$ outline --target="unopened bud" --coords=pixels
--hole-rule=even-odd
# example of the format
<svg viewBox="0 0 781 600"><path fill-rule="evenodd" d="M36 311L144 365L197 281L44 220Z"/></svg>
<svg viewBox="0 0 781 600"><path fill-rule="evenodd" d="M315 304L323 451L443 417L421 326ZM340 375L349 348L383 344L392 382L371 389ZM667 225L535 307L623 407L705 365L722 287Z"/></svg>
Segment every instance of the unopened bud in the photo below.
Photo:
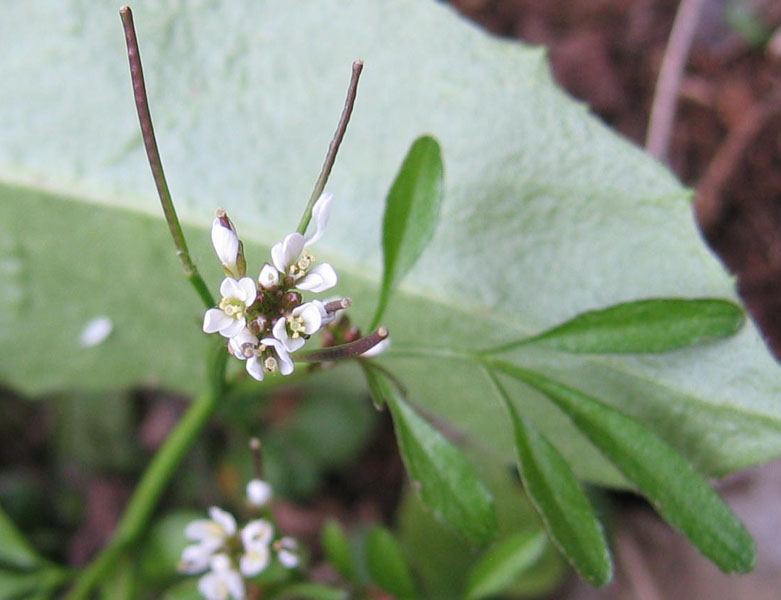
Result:
<svg viewBox="0 0 781 600"><path fill-rule="evenodd" d="M250 332L258 338L266 329L268 324L268 319L264 315L260 315L252 320L248 325Z"/></svg>
<svg viewBox="0 0 781 600"><path fill-rule="evenodd" d="M282 302L284 307L289 310L294 308L300 305L302 301L302 297L300 293L293 291L291 291L284 294L282 298Z"/></svg>

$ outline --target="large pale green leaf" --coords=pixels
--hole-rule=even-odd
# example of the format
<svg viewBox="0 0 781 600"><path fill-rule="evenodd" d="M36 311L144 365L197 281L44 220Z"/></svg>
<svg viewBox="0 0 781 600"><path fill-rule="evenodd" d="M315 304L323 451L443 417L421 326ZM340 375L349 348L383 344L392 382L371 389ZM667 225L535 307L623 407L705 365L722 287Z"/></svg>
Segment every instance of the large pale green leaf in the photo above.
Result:
<svg viewBox="0 0 781 600"><path fill-rule="evenodd" d="M353 298L356 318L367 324L380 287L382 202L410 143L423 132L439 139L447 175L439 223L430 245L397 290L382 323L391 329L394 347L382 360L407 384L414 400L505 460L513 455L501 401L493 395L470 352L537 334L589 310L648 297L735 297L731 280L701 242L690 213L689 194L663 168L607 129L553 85L543 50L489 37L440 3L409 0L301 0L295 7L268 2L162 4L148 0L133 5L165 169L203 273L216 291L220 274L208 245L208 228L215 206L226 208L246 240L251 272L268 259L268 247L295 227L318 171L342 103L352 60L362 57L366 64L353 119L328 188L337 196L327 234L313 250L336 266L342 279L338 291ZM182 277L163 223L140 141L116 5L82 0L48 0L4 5L0 28L0 232L0 379L31 394L68 386L107 388L143 381L193 391L201 379L205 338L200 332L201 307ZM707 472L722 473L781 455L781 377L751 323L730 340L656 356L568 356L549 349L517 348L504 358L576 385L634 416L667 439ZM623 480L557 410L520 385L510 393L582 476L616 485ZM76 343L83 326L97 314L112 317L115 330L103 345L85 349Z"/></svg>

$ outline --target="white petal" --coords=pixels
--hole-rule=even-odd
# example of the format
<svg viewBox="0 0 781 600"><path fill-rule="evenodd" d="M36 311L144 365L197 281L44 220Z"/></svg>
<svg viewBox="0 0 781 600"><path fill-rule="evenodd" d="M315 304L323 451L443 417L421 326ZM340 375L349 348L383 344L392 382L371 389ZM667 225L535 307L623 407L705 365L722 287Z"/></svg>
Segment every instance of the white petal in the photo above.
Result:
<svg viewBox="0 0 781 600"><path fill-rule="evenodd" d="M256 347L258 343L258 338L251 333L247 327L246 327L237 334L229 339L229 344L231 347L235 357L243 361L246 357L243 353L243 346L249 344Z"/></svg>
<svg viewBox="0 0 781 600"><path fill-rule="evenodd" d="M241 289L237 280L231 277L226 277L222 282L220 286L220 293L223 298L237 299L241 299L240 294L242 293Z"/></svg>
<svg viewBox="0 0 781 600"><path fill-rule="evenodd" d="M376 356L387 350L390 346L391 342L390 338L386 338L359 356L363 357L368 358Z"/></svg>
<svg viewBox="0 0 781 600"><path fill-rule="evenodd" d="M278 558L280 562L284 567L289 568L295 568L299 564L299 560L298 556L286 550L283 550L278 553Z"/></svg>
<svg viewBox="0 0 781 600"><path fill-rule="evenodd" d="M255 506L260 507L268 503L272 496L272 486L268 483L259 479L252 479L247 486L247 496L250 503Z"/></svg>
<svg viewBox="0 0 781 600"><path fill-rule="evenodd" d="M317 305L312 302L308 302L299 306L292 311L292 316L300 316L303 320L305 327L305 332L307 335L311 335L317 332L321 328L322 322L322 317L321 312Z"/></svg>
<svg viewBox="0 0 781 600"><path fill-rule="evenodd" d="M246 319L242 317L243 318L237 319L231 319L231 322L228 326L221 329L219 333L223 336L227 338L231 338L241 333L246 327Z"/></svg>
<svg viewBox="0 0 781 600"><path fill-rule="evenodd" d="M236 264L239 250L239 241L236 232L224 226L219 217L216 217L213 222L211 233L212 244L219 259L222 264L236 274L237 274Z"/></svg>
<svg viewBox="0 0 781 600"><path fill-rule="evenodd" d="M296 232L286 235L282 242L274 245L271 250L274 266L281 272L286 274L288 267L294 263L299 257L304 247L305 241L304 236Z"/></svg>
<svg viewBox="0 0 781 600"><path fill-rule="evenodd" d="M279 285L279 271L273 266L267 263L262 268L259 275L258 280L260 286L265 289L270 289Z"/></svg>
<svg viewBox="0 0 781 600"><path fill-rule="evenodd" d="M93 347L98 345L105 341L111 333L113 329L113 322L108 316L100 316L94 318L87 322L79 337L79 345L84 348Z"/></svg>
<svg viewBox="0 0 781 600"><path fill-rule="evenodd" d="M272 329L272 333L281 343L288 352L293 352L301 348L305 344L305 340L302 337L294 338L289 335L287 331L287 319L281 316L275 323Z"/></svg>
<svg viewBox="0 0 781 600"><path fill-rule="evenodd" d="M236 530L236 521L232 514L219 508L219 507L214 506L209 509L209 514L212 520L220 526L225 533L226 536L231 536L235 534Z"/></svg>
<svg viewBox="0 0 781 600"><path fill-rule="evenodd" d="M246 369L247 373L255 379L259 381L263 381L265 374L265 370L260 360L255 355L247 359L246 365Z"/></svg>
<svg viewBox="0 0 781 600"><path fill-rule="evenodd" d="M222 578L217 574L210 571L198 580L198 591L208 600L226 600L227 595L222 584Z"/></svg>
<svg viewBox="0 0 781 600"><path fill-rule="evenodd" d="M270 561L270 554L268 546L258 546L240 557L240 570L242 574L248 577L253 577L266 569Z"/></svg>
<svg viewBox="0 0 781 600"><path fill-rule="evenodd" d="M249 307L255 300L257 296L257 288L254 280L250 277L243 277L237 282L242 291L242 295L237 297L244 302Z"/></svg>
<svg viewBox="0 0 781 600"><path fill-rule="evenodd" d="M224 581L232 597L236 600L242 600L245 596L245 588L243 579L237 571L232 570L224 575Z"/></svg>
<svg viewBox="0 0 781 600"><path fill-rule="evenodd" d="M317 293L322 292L335 286L337 282L337 276L333 268L329 263L323 263L314 267L304 278L297 282L295 286L299 289Z"/></svg>
<svg viewBox="0 0 781 600"><path fill-rule="evenodd" d="M206 311L202 327L204 332L209 333L214 333L223 330L232 324L235 320L227 315L221 310L217 308L211 308Z"/></svg>
<svg viewBox="0 0 781 600"><path fill-rule="evenodd" d="M177 568L181 572L189 574L194 574L202 572L208 568L213 550L208 546L200 544L190 545L184 548L180 561Z"/></svg>
<svg viewBox="0 0 781 600"><path fill-rule="evenodd" d="M263 338L261 341L262 344L273 347L276 353L279 365L279 370L282 375L290 375L294 370L294 364L287 351L285 350L284 343L275 338Z"/></svg>
<svg viewBox="0 0 781 600"><path fill-rule="evenodd" d="M312 219L314 220L316 229L314 234L306 240L306 245L312 244L319 240L325 230L330 213L333 194L329 192L324 192L318 199L312 209Z"/></svg>
<svg viewBox="0 0 781 600"><path fill-rule="evenodd" d="M224 537L224 533L221 527L211 519L199 519L188 524L185 529L185 536L189 539L197 542L214 550L222 544Z"/></svg>
<svg viewBox="0 0 781 600"><path fill-rule="evenodd" d="M248 523L241 531L241 536L244 546L247 551L260 546L268 546L273 538L274 530L273 524L269 521L265 519L256 519Z"/></svg>

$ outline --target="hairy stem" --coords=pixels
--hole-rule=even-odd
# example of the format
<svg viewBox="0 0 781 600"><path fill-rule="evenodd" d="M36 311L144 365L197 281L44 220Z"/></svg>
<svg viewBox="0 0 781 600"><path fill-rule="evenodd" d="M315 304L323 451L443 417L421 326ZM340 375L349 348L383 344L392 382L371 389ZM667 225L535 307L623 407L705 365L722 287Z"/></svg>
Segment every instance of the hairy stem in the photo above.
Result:
<svg viewBox="0 0 781 600"><path fill-rule="evenodd" d="M354 61L352 65L352 74L343 110L335 133L329 146L328 152L320 174L317 180L307 206L297 229L299 233L304 234L311 219L312 211L315 203L322 193L324 189L328 179L341 143L345 134L353 109L357 92L357 87L363 67L363 61Z"/></svg>
<svg viewBox="0 0 781 600"><path fill-rule="evenodd" d="M213 307L216 303L199 273L190 255L182 229L173 204L160 157L151 117L144 80L138 44L131 10L127 5L119 10L125 34L134 96L145 148L164 214L186 276L204 303L206 307Z"/></svg>
<svg viewBox="0 0 781 600"><path fill-rule="evenodd" d="M386 328L380 327L372 333L355 341L340 345L328 347L305 353L300 353L295 356L296 361L309 362L320 362L338 360L357 357L375 346L388 337L389 333Z"/></svg>

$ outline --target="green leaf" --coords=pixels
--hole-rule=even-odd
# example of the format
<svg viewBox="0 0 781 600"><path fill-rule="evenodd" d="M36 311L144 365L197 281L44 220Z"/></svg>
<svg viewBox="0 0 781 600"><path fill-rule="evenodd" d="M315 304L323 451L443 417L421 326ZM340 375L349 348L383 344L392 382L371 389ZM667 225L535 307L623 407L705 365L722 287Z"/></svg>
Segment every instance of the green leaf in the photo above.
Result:
<svg viewBox="0 0 781 600"><path fill-rule="evenodd" d="M408 0L304 0L287 6L239 0L183 11L178 5L138 0L133 5L162 158L192 252L215 294L223 276L208 239L215 207L227 209L245 243L249 272L256 275L274 243L293 230L311 192L343 103L351 62L360 56L366 63L353 118L328 186L336 196L327 233L311 250L336 268L341 282L334 293L353 298L352 322L370 322L381 287L383 201L412 139L426 131L439 141L448 164L440 215L431 243L397 289L381 321L392 331L393 347L378 360L398 375L418 404L506 462L513 459L513 443L501 402L490 392L473 352L532 336L583 312L648 297L719 297L736 300L733 281L703 243L691 216L690 195L662 166L603 125L554 85L543 49L487 35L443 3ZM0 88L0 339L0 381L31 395L69 388L112 389L148 383L183 392L195 392L203 382L203 355L211 341L199 330L204 310L184 279L164 223L140 139L116 4L96 3L88 12L79 0L44 0L4 5L0 80L14 83ZM549 373L605 400L651 427L706 472L721 474L781 456L781 376L752 322L732 338L670 355L570 355L530 346L513 350L507 360ZM518 385L512 397L586 480L626 486L620 474L555 410ZM111 317L115 329L102 345L84 349L77 344L84 325L98 314Z"/></svg>
<svg viewBox="0 0 781 600"><path fill-rule="evenodd" d="M725 572L745 573L753 568L756 558L755 544L747 530L703 477L677 452L665 442L636 421L598 400L537 373L500 361L490 361L496 369L529 385L543 394L556 404L651 502L659 513L672 525L686 535L695 546Z"/></svg>
<svg viewBox="0 0 781 600"><path fill-rule="evenodd" d="M443 186L443 167L439 145L435 139L429 136L422 136L413 143L388 194L383 222L382 242L384 261L384 269L378 304L370 329L376 328L397 285L415 264L432 238L439 212Z"/></svg>
<svg viewBox="0 0 781 600"><path fill-rule="evenodd" d="M471 541L486 542L494 537L496 529L494 508L492 497L478 476L474 468L457 448L410 407L396 392L388 386L390 393L384 399L392 415L400 452L413 485L427 505L450 525Z"/></svg>
<svg viewBox="0 0 781 600"><path fill-rule="evenodd" d="M525 488L541 516L552 539L578 572L592 585L604 585L612 579L612 563L607 541L600 523L567 462L549 441L518 413L500 382L494 378L494 383L505 401L514 429L518 467Z"/></svg>
<svg viewBox="0 0 781 600"><path fill-rule="evenodd" d="M12 567L20 569L32 569L45 561L34 549L14 524L2 508L0 506L0 563Z"/></svg>
<svg viewBox="0 0 781 600"><path fill-rule="evenodd" d="M366 560L369 573L372 579L379 587L401 600L407 600L417 597L415 585L406 560L400 547L390 531L383 527L377 526L369 531L365 544Z"/></svg>
<svg viewBox="0 0 781 600"><path fill-rule="evenodd" d="M64 578L62 570L50 568L32 572L19 572L0 569L0 600L21 600L36 597L53 597L53 590L62 583Z"/></svg>
<svg viewBox="0 0 781 600"><path fill-rule="evenodd" d="M358 582L352 548L345 532L341 525L336 520L330 520L326 522L321 531L320 538L321 544L326 558L336 569L345 580L356 583Z"/></svg>
<svg viewBox="0 0 781 600"><path fill-rule="evenodd" d="M203 600L203 596L198 589L198 579L193 577L188 577L188 578L169 588L162 597L162 600Z"/></svg>
<svg viewBox="0 0 781 600"><path fill-rule="evenodd" d="M471 570L468 577L466 595L467 600L477 600L496 595L504 590L515 581L540 558L547 545L545 533L540 532L530 534L526 533L518 534L505 539L489 550Z"/></svg>
<svg viewBox="0 0 781 600"><path fill-rule="evenodd" d="M274 595L273 598L297 600L347 600L349 596L347 592L338 588L314 583L298 583L283 588L279 593Z"/></svg>
<svg viewBox="0 0 781 600"><path fill-rule="evenodd" d="M566 352L599 354L612 353L661 353L704 343L731 336L738 331L744 320L742 308L731 302L717 299L675 299L667 298L634 301L583 313L564 323L538 335L503 347L497 350L506 350L520 345L533 344Z"/></svg>
<svg viewBox="0 0 781 600"><path fill-rule="evenodd" d="M391 386L387 378L383 375L369 363L361 363L362 368L373 404L379 410L385 406L385 398L393 393Z"/></svg>

